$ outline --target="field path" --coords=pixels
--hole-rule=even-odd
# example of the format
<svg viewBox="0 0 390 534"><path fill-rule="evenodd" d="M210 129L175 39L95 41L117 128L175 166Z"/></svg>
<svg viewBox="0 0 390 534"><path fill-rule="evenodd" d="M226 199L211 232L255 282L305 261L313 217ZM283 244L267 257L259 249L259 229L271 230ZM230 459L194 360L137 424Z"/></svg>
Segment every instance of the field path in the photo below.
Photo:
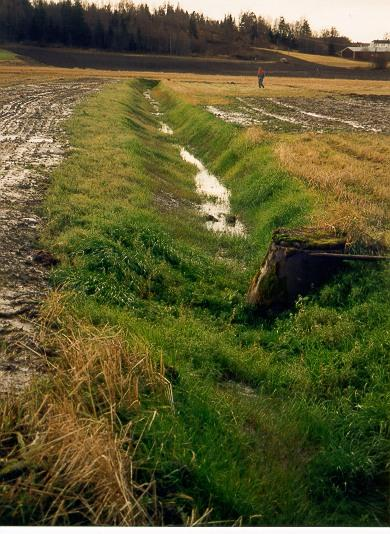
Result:
<svg viewBox="0 0 390 534"><path fill-rule="evenodd" d="M44 222L38 212L48 184L48 171L62 160L67 145L61 122L71 114L76 103L85 95L101 87L101 81L80 80L71 82L59 81L42 84L29 84L0 88L0 305L0 393L20 388L29 381L32 375L43 366L33 320L39 303L47 290L47 274L51 259L49 255L39 254L36 245L40 228Z"/></svg>

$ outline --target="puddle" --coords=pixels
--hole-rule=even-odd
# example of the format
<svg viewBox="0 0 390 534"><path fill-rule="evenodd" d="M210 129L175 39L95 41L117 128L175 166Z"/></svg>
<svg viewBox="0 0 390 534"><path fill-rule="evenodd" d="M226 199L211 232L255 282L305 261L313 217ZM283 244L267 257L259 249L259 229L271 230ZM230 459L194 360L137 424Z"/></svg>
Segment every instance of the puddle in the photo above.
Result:
<svg viewBox="0 0 390 534"><path fill-rule="evenodd" d="M149 90L147 90L143 92L144 97L148 100L151 105L153 109L152 115L159 117L163 116L163 114L160 110L160 106L159 102L154 99L151 95ZM169 135L173 135L173 130L165 123L161 121L160 122L160 131L165 134Z"/></svg>
<svg viewBox="0 0 390 534"><path fill-rule="evenodd" d="M232 380L227 380L221 385L224 387L242 395L242 396L252 398L258 398L258 394L256 390L250 386L239 382L236 382Z"/></svg>
<svg viewBox="0 0 390 534"><path fill-rule="evenodd" d="M226 122L234 124L241 126L249 126L257 122L260 123L260 121L257 121L241 112L235 111L226 111L219 109L214 106L207 106L206 109L208 111L218 118L222 119Z"/></svg>
<svg viewBox="0 0 390 534"><path fill-rule="evenodd" d="M48 138L36 136L35 136L28 139L28 142L33 143L52 143L55 141L51 138Z"/></svg>
<svg viewBox="0 0 390 534"><path fill-rule="evenodd" d="M206 227L210 230L226 233L232 235L244 236L246 232L244 225L234 216L231 214L230 197L230 191L224 187L214 175L210 174L201 161L196 158L189 152L185 148L181 148L180 153L182 159L196 167L199 170L195 177L196 189L199 194L207 197L206 201L200 205L200 211L207 216Z"/></svg>
<svg viewBox="0 0 390 534"><path fill-rule="evenodd" d="M284 116L279 114L267 111L266 111L262 108L256 107L252 105L250 106L246 103L244 99L240 98L236 98L240 102L245 106L248 106L252 110L268 117L270 117L279 120L283 122L287 122L293 124L301 124L301 122L295 118L291 117Z"/></svg>
<svg viewBox="0 0 390 534"><path fill-rule="evenodd" d="M171 129L166 123L161 122L160 125L161 123L160 131L165 134L169 135L173 135L174 131L173 133L172 127Z"/></svg>
<svg viewBox="0 0 390 534"><path fill-rule="evenodd" d="M378 133L390 133L389 121L390 113L390 97L369 97L357 96L339 97L315 98L288 98L284 99L267 97L255 98L248 98L238 97L232 105L225 107L206 106L206 110L223 121L245 127L259 124L272 131L302 131L311 130L321 133L325 131L341 131L345 130Z"/></svg>
<svg viewBox="0 0 390 534"><path fill-rule="evenodd" d="M338 117L331 116L318 113L306 111L302 109L297 106L285 103L272 98L269 98L270 101L276 104L285 108L290 109L306 116L320 119L330 121L334 121L342 123L350 126L355 129L360 129L366 131L372 131L376 133L381 132L381 129L368 127L361 124L356 121L352 120L343 119Z"/></svg>
<svg viewBox="0 0 390 534"><path fill-rule="evenodd" d="M159 108L159 103L152 97L149 90L145 91L144 90L143 96L149 101L155 112L155 114L160 114L159 112L160 106Z"/></svg>
<svg viewBox="0 0 390 534"><path fill-rule="evenodd" d="M17 135L0 135L0 142L11 141L15 141L17 139Z"/></svg>

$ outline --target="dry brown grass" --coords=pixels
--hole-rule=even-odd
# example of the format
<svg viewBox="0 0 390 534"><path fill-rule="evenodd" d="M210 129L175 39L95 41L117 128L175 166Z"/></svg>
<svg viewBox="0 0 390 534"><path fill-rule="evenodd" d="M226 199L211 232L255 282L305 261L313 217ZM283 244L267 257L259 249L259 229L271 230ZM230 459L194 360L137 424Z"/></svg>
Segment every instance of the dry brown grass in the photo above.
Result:
<svg viewBox="0 0 390 534"><path fill-rule="evenodd" d="M259 50L265 50L278 53L284 56L289 56L294 58L324 66L333 67L347 68L352 69L368 69L372 68L372 63L366 61L362 61L352 60L336 56L329 56L316 54L312 54L293 51L273 50L263 49Z"/></svg>
<svg viewBox="0 0 390 534"><path fill-rule="evenodd" d="M250 126L244 130L244 135L245 143L248 148L252 148L257 145L266 141L274 140L277 137L273 133L269 132L258 126Z"/></svg>
<svg viewBox="0 0 390 534"><path fill-rule="evenodd" d="M361 80L324 79L314 78L298 78L274 77L270 76L266 78L266 90L259 92L256 76L248 77L249 76L226 77L213 76L208 80L188 75L188 79L179 77L175 78L170 77L164 81L164 85L177 93L188 102L192 104L210 105L227 104L233 99L239 97L256 97L260 98L267 97L304 97L308 98L343 95L352 93L363 95L390 95L390 85L387 81Z"/></svg>
<svg viewBox="0 0 390 534"><path fill-rule="evenodd" d="M61 79L74 79L99 78L117 80L140 78L158 80L177 80L191 82L230 79L230 77L208 75L204 75L173 73L167 74L162 72L136 71L118 71L91 69L51 67L26 65L27 66L4 65L0 63L0 85L5 85L13 83L20 83L30 81L35 83Z"/></svg>
<svg viewBox="0 0 390 534"><path fill-rule="evenodd" d="M300 176L312 187L320 191L323 202L318 211L318 219L320 223L330 223L348 232L352 241L367 244L372 240L380 242L386 246L390 245L389 221L390 217L390 177L389 173L390 163L389 137L385 135L347 133L339 134L323 134L308 133L301 135L284 136L275 149L283 165L296 176Z"/></svg>
<svg viewBox="0 0 390 534"><path fill-rule="evenodd" d="M152 362L147 346L139 340L133 340L130 347L119 331L106 327L97 328L75 321L65 311L65 300L59 293L53 293L47 305L43 320L42 343L59 354L49 365L52 370L44 382L25 392L21 398L15 399L10 397L2 400L2 414L0 418L0 439L4 456L0 460L0 481L11 482L2 485L3 508L0 514L0 522L4 524L4 516L16 523L23 522L23 515L40 524L66 524L147 525L157 521L155 515L154 480L139 485L134 478L136 467L133 459L140 441L133 439L133 424L140 416L141 396L153 392L159 396L162 405L173 407L171 384L163 376L162 364L158 370ZM157 414L152 411L142 417L138 424L146 432ZM126 413L130 421L124 425L119 417L119 413ZM57 331L50 330L55 324Z"/></svg>
<svg viewBox="0 0 390 534"><path fill-rule="evenodd" d="M72 68L63 68L29 65L22 66L14 65L4 65L0 64L0 85L8 85L28 82L39 83L53 80L64 79L99 78L117 80L140 78L163 81L166 85L192 104L212 105L228 103L235 97L319 97L328 95L347 94L351 93L366 95L390 95L390 85L387 81L369 80L348 80L283 77L266 77L266 91L259 92L256 76L231 76L135 71L118 71Z"/></svg>
<svg viewBox="0 0 390 534"><path fill-rule="evenodd" d="M191 84L198 83L203 84L202 90L207 89L210 84L226 88L232 79L245 86L249 80L253 81L253 77L193 74L189 73L169 73L150 71L118 71L108 70L72 68L65 68L46 66L25 65L21 66L15 65L4 65L0 63L0 84L4 84L23 82L28 80L36 82L41 81L43 82L52 80L65 79L100 78L117 80L140 78L154 80L172 82L175 87L175 82L181 82L185 84ZM186 85L184 86L187 90L191 86ZM214 88L209 92L213 93Z"/></svg>

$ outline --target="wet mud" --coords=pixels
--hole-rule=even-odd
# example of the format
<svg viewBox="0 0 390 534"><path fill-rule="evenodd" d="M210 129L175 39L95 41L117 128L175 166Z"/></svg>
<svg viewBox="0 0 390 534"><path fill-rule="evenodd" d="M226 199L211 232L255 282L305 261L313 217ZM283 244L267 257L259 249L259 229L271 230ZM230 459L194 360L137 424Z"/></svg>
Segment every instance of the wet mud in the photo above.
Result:
<svg viewBox="0 0 390 534"><path fill-rule="evenodd" d="M207 106L207 110L222 120L245 127L252 125L260 125L269 131L314 131L318 132L339 131L348 131L390 134L390 96L380 96L346 95L335 97L331 96L323 98L273 98L269 97L253 98L237 98L232 105L223 107Z"/></svg>
<svg viewBox="0 0 390 534"><path fill-rule="evenodd" d="M39 234L44 224L41 206L49 181L50 170L60 163L68 147L61 123L70 116L76 103L84 96L99 89L101 81L55 82L44 84L30 84L0 88L0 303L0 394L20 389L28 383L34 374L43 370L42 348L39 342L35 320L38 308L48 288L48 275L50 266L56 262L50 255L39 250L38 244Z"/></svg>

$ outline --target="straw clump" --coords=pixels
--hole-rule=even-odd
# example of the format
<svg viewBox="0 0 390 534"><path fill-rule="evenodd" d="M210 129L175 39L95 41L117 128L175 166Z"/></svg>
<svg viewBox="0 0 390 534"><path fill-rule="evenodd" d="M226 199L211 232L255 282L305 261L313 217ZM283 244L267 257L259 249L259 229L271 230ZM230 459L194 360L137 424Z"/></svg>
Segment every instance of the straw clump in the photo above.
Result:
<svg viewBox="0 0 390 534"><path fill-rule="evenodd" d="M137 484L134 458L140 438L135 437L134 427L141 428L141 436L151 424L156 414L153 410L141 412L141 396L155 395L164 400L163 404L172 407L172 393L170 383L163 375L163 365L158 369L153 363L147 346L137 339L129 346L121 332L108 327L98 328L66 317L62 297L54 293L47 307L43 322L42 338L58 355L48 363L53 372L17 399L10 397L2 399L2 415L0 419L0 440L4 454L0 459L0 487L3 503L0 519L1 523L62 525L69 524L145 525L154 523L153 480ZM47 328L53 316L62 317L56 332ZM63 310L57 315L59 306Z"/></svg>

